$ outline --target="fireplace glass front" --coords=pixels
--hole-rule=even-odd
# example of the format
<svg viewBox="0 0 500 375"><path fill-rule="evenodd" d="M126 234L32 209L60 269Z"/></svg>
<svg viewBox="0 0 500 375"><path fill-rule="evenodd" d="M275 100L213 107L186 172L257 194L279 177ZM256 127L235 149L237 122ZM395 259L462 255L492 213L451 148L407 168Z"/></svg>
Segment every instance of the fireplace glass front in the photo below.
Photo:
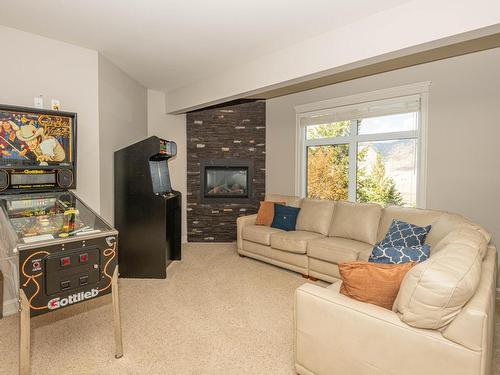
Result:
<svg viewBox="0 0 500 375"><path fill-rule="evenodd" d="M241 198L248 198L248 185L249 181L248 174L248 167L228 167L206 166L204 171L205 175L204 182L204 198L232 198L236 197Z"/></svg>

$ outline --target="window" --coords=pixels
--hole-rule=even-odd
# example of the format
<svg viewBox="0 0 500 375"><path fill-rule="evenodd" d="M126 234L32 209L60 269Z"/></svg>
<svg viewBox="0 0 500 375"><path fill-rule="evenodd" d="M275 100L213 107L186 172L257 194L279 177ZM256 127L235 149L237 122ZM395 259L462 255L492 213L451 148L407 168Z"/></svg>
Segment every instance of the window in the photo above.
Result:
<svg viewBox="0 0 500 375"><path fill-rule="evenodd" d="M425 130L424 123L426 92L388 99L364 101L359 104L351 104L320 110L298 112L298 166L298 194L312 198L337 200L341 199L362 202L374 202L384 205L394 204L415 207L425 205L423 188L425 151ZM304 105L297 109L307 109L312 105ZM317 106L325 103L313 103Z"/></svg>

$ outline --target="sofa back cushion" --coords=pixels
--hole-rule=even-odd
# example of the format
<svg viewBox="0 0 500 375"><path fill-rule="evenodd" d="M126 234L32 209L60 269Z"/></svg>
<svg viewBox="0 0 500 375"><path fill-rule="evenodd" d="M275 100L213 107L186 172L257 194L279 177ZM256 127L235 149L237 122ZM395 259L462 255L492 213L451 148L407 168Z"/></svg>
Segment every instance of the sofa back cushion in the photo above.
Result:
<svg viewBox="0 0 500 375"><path fill-rule="evenodd" d="M431 253L433 253L436 246L439 242L451 232L460 227L464 225L469 225L473 227L479 231L484 237L489 244L491 238L491 234L483 228L478 225L471 222L468 219L461 215L452 213L444 213L432 224L432 229L428 236L425 242L431 246Z"/></svg>
<svg viewBox="0 0 500 375"><path fill-rule="evenodd" d="M374 245L377 240L377 230L382 210L380 205L373 203L356 203L344 201L337 201L335 207L332 223L329 232L329 236L334 237L339 237L351 239Z"/></svg>
<svg viewBox="0 0 500 375"><path fill-rule="evenodd" d="M298 230L314 232L327 235L330 227L334 210L334 201L324 200L302 199L300 206L301 209L298 216L296 228Z"/></svg>
<svg viewBox="0 0 500 375"><path fill-rule="evenodd" d="M288 206L296 207L299 207L300 205L301 198L294 196L283 195L277 194L270 193L266 194L265 199L266 201L279 202L286 202L284 203Z"/></svg>
<svg viewBox="0 0 500 375"><path fill-rule="evenodd" d="M481 275L482 254L486 252L486 239L475 230L470 228L463 228L460 233L451 232L444 240L443 247L426 261L416 265L406 275L402 283L393 308L400 316L401 320L410 325L418 328L433 329L441 329L450 323L474 294L477 288Z"/></svg>
<svg viewBox="0 0 500 375"><path fill-rule="evenodd" d="M393 220L398 220L403 221L423 227L433 224L443 213L442 211L430 210L396 206L390 206L383 209L381 219L379 224L377 240L379 242L384 239L385 235L386 235Z"/></svg>

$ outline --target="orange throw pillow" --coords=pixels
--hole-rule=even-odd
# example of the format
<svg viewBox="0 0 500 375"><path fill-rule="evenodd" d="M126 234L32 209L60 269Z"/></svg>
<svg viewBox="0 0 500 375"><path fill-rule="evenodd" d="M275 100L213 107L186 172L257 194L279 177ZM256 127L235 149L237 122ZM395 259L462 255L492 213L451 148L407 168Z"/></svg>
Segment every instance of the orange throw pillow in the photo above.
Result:
<svg viewBox="0 0 500 375"><path fill-rule="evenodd" d="M339 264L339 271L343 282L340 289L340 293L359 301L369 303L383 307L387 309L391 309L399 291L400 285L405 275L417 262L412 262L401 264L388 264L374 263L362 261L355 261Z"/></svg>
<svg viewBox="0 0 500 375"><path fill-rule="evenodd" d="M275 203L284 205L286 203L284 202L277 202L265 201L261 201L256 220L256 225L260 225L271 226L274 216L274 207Z"/></svg>

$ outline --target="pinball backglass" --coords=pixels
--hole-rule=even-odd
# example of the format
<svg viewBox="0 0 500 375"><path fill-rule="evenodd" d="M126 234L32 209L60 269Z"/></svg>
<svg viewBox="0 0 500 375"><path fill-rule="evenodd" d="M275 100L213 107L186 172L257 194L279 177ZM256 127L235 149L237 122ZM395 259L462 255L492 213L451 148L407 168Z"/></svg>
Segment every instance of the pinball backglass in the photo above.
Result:
<svg viewBox="0 0 500 375"><path fill-rule="evenodd" d="M0 167L25 168L33 168L61 166L68 167L73 166L76 153L75 147L76 145L75 138L76 114L71 113L6 106L0 106Z"/></svg>

